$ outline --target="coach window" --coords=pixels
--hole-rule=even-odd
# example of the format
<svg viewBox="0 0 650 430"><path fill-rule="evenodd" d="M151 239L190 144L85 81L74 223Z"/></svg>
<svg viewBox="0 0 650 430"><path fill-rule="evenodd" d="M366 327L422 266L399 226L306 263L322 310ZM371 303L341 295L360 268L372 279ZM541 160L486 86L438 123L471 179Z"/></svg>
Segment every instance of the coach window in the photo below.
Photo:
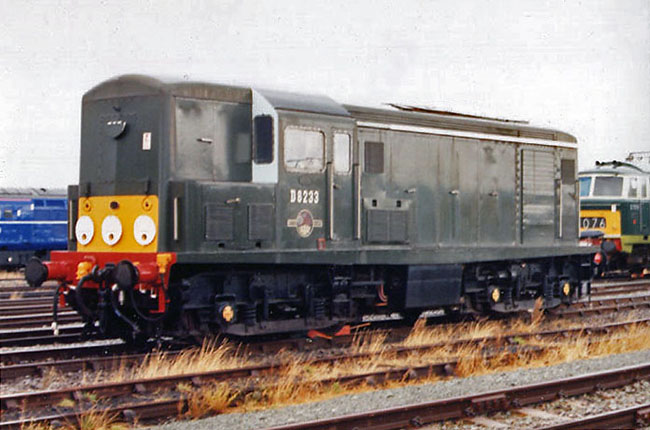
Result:
<svg viewBox="0 0 650 430"><path fill-rule="evenodd" d="M346 133L334 133L334 165L336 173L344 174L349 173L350 169L351 151L351 142L350 135Z"/></svg>
<svg viewBox="0 0 650 430"><path fill-rule="evenodd" d="M12 211L9 209L5 209L3 213L3 218L6 219L12 219L13 217Z"/></svg>
<svg viewBox="0 0 650 430"><path fill-rule="evenodd" d="M318 172L323 170L324 164L324 155L325 141L324 134L320 131L305 129L294 127L286 127L284 133L284 160L287 170L305 172Z"/></svg>
<svg viewBox="0 0 650 430"><path fill-rule="evenodd" d="M366 141L364 147L364 169L366 173L379 174L384 173L384 147L383 142L376 142Z"/></svg>

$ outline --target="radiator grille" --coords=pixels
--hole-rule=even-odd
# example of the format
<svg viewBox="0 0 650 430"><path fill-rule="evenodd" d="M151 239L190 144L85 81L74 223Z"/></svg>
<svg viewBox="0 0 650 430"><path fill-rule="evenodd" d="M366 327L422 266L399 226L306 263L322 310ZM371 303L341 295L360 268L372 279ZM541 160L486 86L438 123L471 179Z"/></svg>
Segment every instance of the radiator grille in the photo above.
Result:
<svg viewBox="0 0 650 430"><path fill-rule="evenodd" d="M405 210L377 210L368 210L367 215L367 238L368 242L383 243L404 243L408 241L408 212Z"/></svg>

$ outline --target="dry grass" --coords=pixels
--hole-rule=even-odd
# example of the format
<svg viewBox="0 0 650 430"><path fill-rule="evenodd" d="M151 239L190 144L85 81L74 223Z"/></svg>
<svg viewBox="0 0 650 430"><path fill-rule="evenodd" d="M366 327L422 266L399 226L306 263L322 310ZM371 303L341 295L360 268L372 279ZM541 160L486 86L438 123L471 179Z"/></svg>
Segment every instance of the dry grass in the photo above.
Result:
<svg viewBox="0 0 650 430"><path fill-rule="evenodd" d="M241 351L233 349L232 345L227 342L220 342L213 340L208 340L199 348L189 349L172 356L166 353L152 353L147 355L139 366L132 368L124 363L120 363L116 369L104 378L114 382L145 378L151 378L230 369L253 364L251 360L245 359L245 354Z"/></svg>
<svg viewBox="0 0 650 430"><path fill-rule="evenodd" d="M74 429L85 430L127 430L130 426L118 421L118 414L108 412L99 410L91 410L78 415L77 414L76 421L77 422L67 423L67 425L70 430Z"/></svg>
<svg viewBox="0 0 650 430"><path fill-rule="evenodd" d="M88 411L78 414L75 419L71 421L67 421L61 425L54 426L50 424L27 423L21 426L21 430L110 430L125 430L135 427L118 421L118 414L100 410L93 408Z"/></svg>
<svg viewBox="0 0 650 430"><path fill-rule="evenodd" d="M532 328L536 328L540 326L544 318L544 311L543 307L544 301L542 297L538 297L535 302L531 315L531 321L530 325Z"/></svg>
<svg viewBox="0 0 650 430"><path fill-rule="evenodd" d="M338 383L324 384L320 381L338 376L367 373L384 369L423 365L457 358L456 375L463 377L494 372L545 366L571 361L645 349L650 346L647 340L650 335L650 328L646 325L634 325L622 330L599 337L585 333L560 341L527 341L529 345L543 347L539 350L502 351L486 357L476 345L467 345L452 349L444 347L398 356L390 352L389 348L380 348L378 354L369 359L340 362L334 366L297 360L278 370L274 379L260 382L256 390L237 402L236 410L248 410L315 401L376 388L383 388L437 381L443 378L434 375L415 381L408 380L407 375L400 381L392 381L380 384L361 384L347 385ZM487 334L495 335L504 334L504 323L489 321L467 324L463 337L474 338ZM441 342L448 329L416 327L412 343L416 338L424 344L430 344L432 339ZM513 332L532 331L530 326L542 324L535 317L526 322L516 323ZM376 344L367 340L363 345Z"/></svg>
<svg viewBox="0 0 650 430"><path fill-rule="evenodd" d="M41 424L29 423L21 426L21 430L53 430L53 426L46 424Z"/></svg>
<svg viewBox="0 0 650 430"><path fill-rule="evenodd" d="M228 409L239 395L237 391L232 390L228 383L218 383L204 386L197 390L190 388L179 387L179 390L183 393L182 397L187 405L187 409L184 415L191 418L196 419L209 415L222 413Z"/></svg>
<svg viewBox="0 0 650 430"><path fill-rule="evenodd" d="M405 373L403 380L380 383L371 379L363 383L346 384L322 382L339 376L356 375L398 368L421 366L448 360L457 360L456 376L465 376L517 369L546 366L570 361L650 348L650 328L645 324L614 331L599 337L585 332L566 338L536 340L532 338L521 339L521 344L541 347L540 351L526 350L514 352L504 351L486 357L480 345L450 346L433 347L426 350L397 355L386 342L386 332L369 332L355 335L350 351L370 354L369 358L341 361L335 364L319 363L309 357L285 351L275 355L273 359L280 363L271 376L258 376L253 387L226 383L209 384L199 387L179 385L183 405L187 406L182 415L186 417L197 418L210 414L238 411L247 411L320 400L374 389L437 381L443 378L434 375L418 380L409 380ZM234 368L254 364L243 351L235 349L230 343L207 342L200 348L186 351L176 356L151 354L135 370L122 366L108 379L117 380L157 377ZM447 342L452 340L510 336L517 333L530 333L541 329L580 328L582 323L563 320L546 322L539 307L529 317L516 320L498 321L486 320L428 327L423 319L418 321L410 334L401 344L405 346L428 345Z"/></svg>

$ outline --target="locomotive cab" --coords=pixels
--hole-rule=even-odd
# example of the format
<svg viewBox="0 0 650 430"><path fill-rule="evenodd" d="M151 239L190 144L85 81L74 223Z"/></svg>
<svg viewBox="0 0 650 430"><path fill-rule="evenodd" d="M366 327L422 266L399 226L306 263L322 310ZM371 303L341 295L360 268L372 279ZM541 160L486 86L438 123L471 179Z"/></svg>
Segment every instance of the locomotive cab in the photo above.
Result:
<svg viewBox="0 0 650 430"><path fill-rule="evenodd" d="M648 266L650 243L650 175L637 166L624 162L612 161L614 162L597 162L595 169L580 172L580 191L581 199L580 222L580 234L581 242L598 245L601 249L601 256L605 258L600 264L608 271L628 270L640 273Z"/></svg>

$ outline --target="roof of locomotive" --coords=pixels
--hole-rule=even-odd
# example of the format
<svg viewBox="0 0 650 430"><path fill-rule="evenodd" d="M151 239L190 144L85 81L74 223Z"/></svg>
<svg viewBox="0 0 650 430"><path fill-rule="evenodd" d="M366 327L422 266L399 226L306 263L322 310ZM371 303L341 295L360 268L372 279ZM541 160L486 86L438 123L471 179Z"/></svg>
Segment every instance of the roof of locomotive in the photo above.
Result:
<svg viewBox="0 0 650 430"><path fill-rule="evenodd" d="M642 175L650 175L650 172L646 171L635 165L630 163L613 160L614 161L602 162L597 161L595 167L591 169L579 172L579 175L586 175L601 174L619 176L631 175L635 176Z"/></svg>
<svg viewBox="0 0 650 430"><path fill-rule="evenodd" d="M343 105L357 120L372 122L389 122L397 124L421 126L468 132L484 133L521 138L528 138L576 143L577 139L570 134L557 130L531 126L520 122L485 118L449 112L426 111L426 109L396 110L373 108L351 105Z"/></svg>
<svg viewBox="0 0 650 430"><path fill-rule="evenodd" d="M456 131L484 133L520 138L528 138L576 143L576 138L570 134L556 130L530 126L520 122L492 119L454 113L440 112L414 108L407 111L394 104L395 110L339 104L327 96L317 95L306 95L280 91L260 90L251 88L200 82L180 82L139 75L123 75L101 83L90 90L83 96L83 102L128 96L165 95L226 101L251 104L253 90L262 94L275 108L283 110L307 112L349 117L359 121L402 124L413 126L431 127Z"/></svg>
<svg viewBox="0 0 650 430"><path fill-rule="evenodd" d="M96 86L84 95L83 102L127 96L164 95L251 104L253 90L258 92L264 96L275 109L306 112L342 116L349 116L348 112L338 103L326 96L320 95L307 95L288 92L259 89L201 82L174 82L141 75L123 75L104 82Z"/></svg>

